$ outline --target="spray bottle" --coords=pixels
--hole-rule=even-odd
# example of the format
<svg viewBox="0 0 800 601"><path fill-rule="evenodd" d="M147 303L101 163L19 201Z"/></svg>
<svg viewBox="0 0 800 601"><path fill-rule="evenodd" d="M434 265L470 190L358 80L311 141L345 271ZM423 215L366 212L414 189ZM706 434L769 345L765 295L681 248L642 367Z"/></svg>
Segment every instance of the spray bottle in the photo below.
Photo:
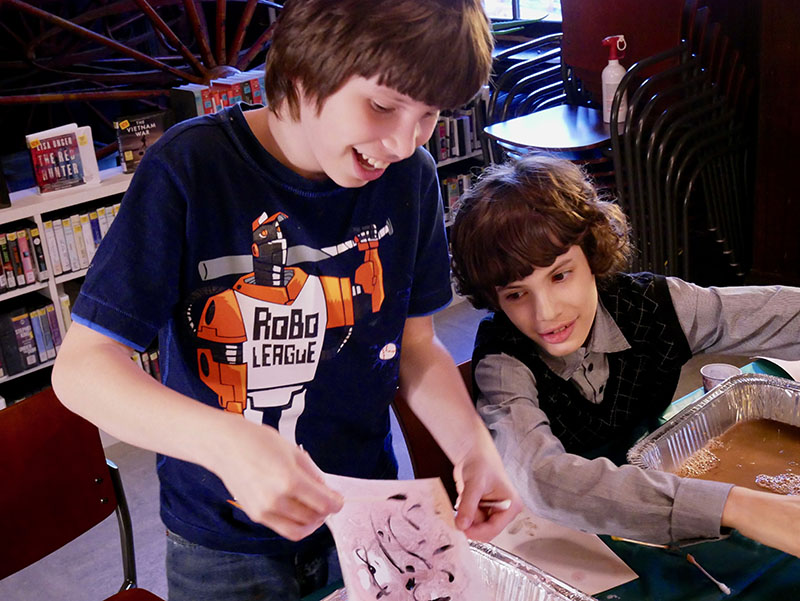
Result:
<svg viewBox="0 0 800 601"><path fill-rule="evenodd" d="M626 73L626 69L619 63L619 59L624 57L624 51L627 45L623 35L616 35L603 38L602 45L609 47L609 60L608 65L602 70L602 91L603 113L603 121L607 123L611 121L611 109L615 93L620 82ZM624 122L627 111L627 97L623 95L619 108L618 121L620 123Z"/></svg>

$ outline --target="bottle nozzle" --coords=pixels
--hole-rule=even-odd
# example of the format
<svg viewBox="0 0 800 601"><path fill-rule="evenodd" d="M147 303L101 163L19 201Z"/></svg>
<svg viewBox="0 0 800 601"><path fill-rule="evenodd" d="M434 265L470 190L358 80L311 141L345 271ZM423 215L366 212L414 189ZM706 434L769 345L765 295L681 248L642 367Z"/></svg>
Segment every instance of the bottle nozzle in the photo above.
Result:
<svg viewBox="0 0 800 601"><path fill-rule="evenodd" d="M609 47L609 60L618 60L624 56L624 52L627 46L627 44L624 35L612 35L614 36L609 36L603 39L602 45Z"/></svg>

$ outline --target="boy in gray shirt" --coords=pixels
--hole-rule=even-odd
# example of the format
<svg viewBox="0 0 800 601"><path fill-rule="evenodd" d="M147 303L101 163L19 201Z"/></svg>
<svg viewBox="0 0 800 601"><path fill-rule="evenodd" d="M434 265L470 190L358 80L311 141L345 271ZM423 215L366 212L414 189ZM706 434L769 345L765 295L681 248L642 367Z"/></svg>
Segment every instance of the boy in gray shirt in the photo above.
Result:
<svg viewBox="0 0 800 601"><path fill-rule="evenodd" d="M800 499L659 472L648 472L624 463L626 449L650 429L672 400L682 365L697 353L749 354L767 352L779 358L800 359L800 289L788 287L702 288L675 278L646 273L624 274L631 252L628 223L619 206L602 200L580 169L572 163L537 155L491 169L463 199L452 230L453 267L459 288L476 307L495 310L479 326L473 358L479 412L491 430L506 467L528 508L544 517L575 528L660 543L719 538L730 527L762 543L800 555Z"/></svg>

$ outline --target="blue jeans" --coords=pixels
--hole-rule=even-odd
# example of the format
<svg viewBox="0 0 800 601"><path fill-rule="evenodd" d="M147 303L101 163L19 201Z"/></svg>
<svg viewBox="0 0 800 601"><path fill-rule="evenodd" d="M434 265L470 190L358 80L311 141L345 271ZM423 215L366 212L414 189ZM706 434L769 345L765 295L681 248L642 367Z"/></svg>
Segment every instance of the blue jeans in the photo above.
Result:
<svg viewBox="0 0 800 601"><path fill-rule="evenodd" d="M168 530L166 560L169 601L299 601L302 597L342 578L335 549L332 545L286 556L270 557L262 555L237 553L215 550L195 544Z"/></svg>

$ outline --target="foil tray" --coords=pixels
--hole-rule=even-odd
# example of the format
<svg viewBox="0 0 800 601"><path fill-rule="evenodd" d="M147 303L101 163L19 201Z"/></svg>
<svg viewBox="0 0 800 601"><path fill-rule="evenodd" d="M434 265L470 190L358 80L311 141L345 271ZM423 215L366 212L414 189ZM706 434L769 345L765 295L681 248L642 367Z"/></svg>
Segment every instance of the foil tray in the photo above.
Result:
<svg viewBox="0 0 800 601"><path fill-rule="evenodd" d="M470 541L470 547L490 594L488 601L598 601L590 596L559 580L520 558L488 543ZM321 601L348 601L346 589L342 588L327 596Z"/></svg>
<svg viewBox="0 0 800 601"><path fill-rule="evenodd" d="M800 383L782 378L759 374L741 374L727 380L681 411L659 428L633 446L627 453L627 462L641 468L675 473L690 456L704 446L710 439L720 435L736 423L752 419L765 418L800 427Z"/></svg>

